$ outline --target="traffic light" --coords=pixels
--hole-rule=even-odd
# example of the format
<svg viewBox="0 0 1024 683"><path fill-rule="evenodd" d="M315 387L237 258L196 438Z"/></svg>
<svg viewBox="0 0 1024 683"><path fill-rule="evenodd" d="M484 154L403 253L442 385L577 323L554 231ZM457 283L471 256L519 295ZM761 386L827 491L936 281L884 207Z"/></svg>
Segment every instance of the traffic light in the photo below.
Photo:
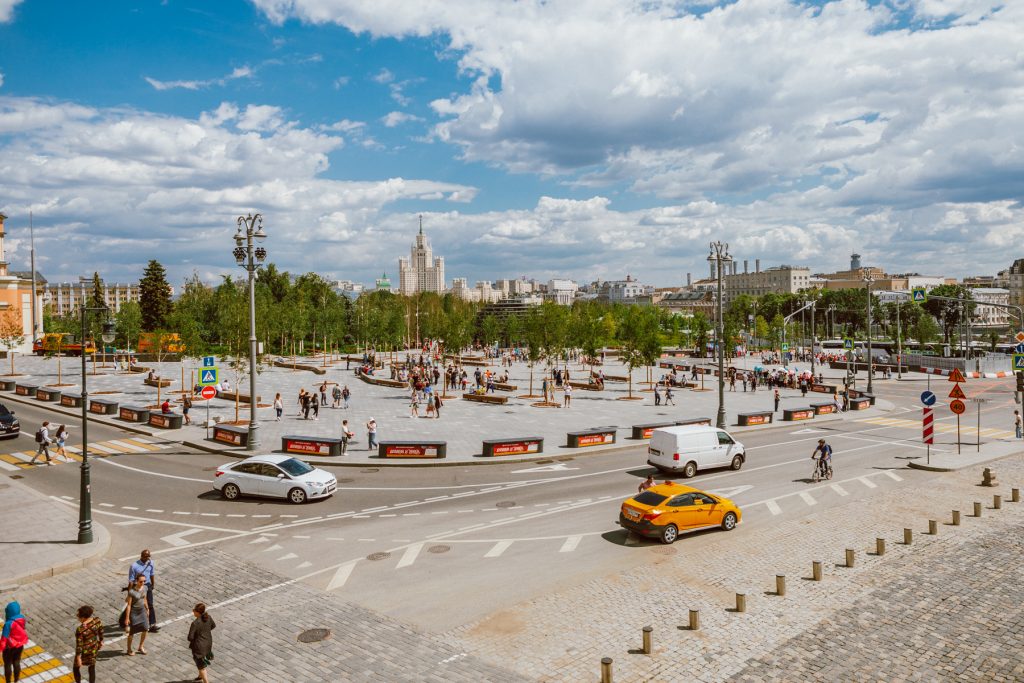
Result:
<svg viewBox="0 0 1024 683"><path fill-rule="evenodd" d="M1024 371L1016 371L1016 392L1024 392Z"/></svg>

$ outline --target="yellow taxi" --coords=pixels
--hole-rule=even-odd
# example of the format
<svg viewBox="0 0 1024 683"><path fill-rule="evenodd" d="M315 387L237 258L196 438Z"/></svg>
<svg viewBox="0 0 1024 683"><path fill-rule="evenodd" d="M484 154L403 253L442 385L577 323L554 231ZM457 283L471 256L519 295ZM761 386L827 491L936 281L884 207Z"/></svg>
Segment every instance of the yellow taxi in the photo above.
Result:
<svg viewBox="0 0 1024 683"><path fill-rule="evenodd" d="M734 529L741 519L741 512L738 506L729 499L704 492L684 485L667 481L662 484L655 485L627 500L621 506L619 524L627 530L648 537L656 537L666 544L672 544L682 531L718 526L727 531Z"/></svg>

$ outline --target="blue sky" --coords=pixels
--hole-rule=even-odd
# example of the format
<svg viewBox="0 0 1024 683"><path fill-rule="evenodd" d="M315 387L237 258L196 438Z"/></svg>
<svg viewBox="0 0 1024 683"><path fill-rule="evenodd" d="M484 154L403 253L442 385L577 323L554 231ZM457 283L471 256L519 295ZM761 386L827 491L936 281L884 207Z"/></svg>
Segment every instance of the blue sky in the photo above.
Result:
<svg viewBox="0 0 1024 683"><path fill-rule="evenodd" d="M234 217L253 210L264 213L271 259L287 270L369 282L408 251L420 213L437 255L446 256L448 277L622 278L628 273L659 286L681 284L687 272L704 274L708 240L725 239L738 260L802 264L821 271L844 267L852 250L888 270L957 275L994 272L1011 264L1024 233L1023 83L1017 36L1024 26L1022 5L990 0L693 1L441 0L366 3L355 0L243 0L85 3L36 0L0 0L0 171L5 179L0 208L8 217L8 259L18 266L28 258L23 232L33 211L41 269L50 280L73 279L96 270L112 280L136 279L148 258L159 258L177 282L194 270L210 281L235 270L230 255Z"/></svg>

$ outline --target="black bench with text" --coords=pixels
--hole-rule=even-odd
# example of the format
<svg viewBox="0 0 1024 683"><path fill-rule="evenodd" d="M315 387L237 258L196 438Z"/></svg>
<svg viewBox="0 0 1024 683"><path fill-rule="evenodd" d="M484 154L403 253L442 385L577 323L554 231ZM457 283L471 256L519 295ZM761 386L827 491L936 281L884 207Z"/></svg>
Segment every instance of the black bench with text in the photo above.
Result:
<svg viewBox="0 0 1024 683"><path fill-rule="evenodd" d="M761 411L757 412L742 413L738 415L738 426L749 426L772 423L774 418L774 413L771 411Z"/></svg>
<svg viewBox="0 0 1024 683"><path fill-rule="evenodd" d="M38 385L30 384L17 383L15 387L15 392L17 395L24 396L34 397L38 388Z"/></svg>
<svg viewBox="0 0 1024 683"><path fill-rule="evenodd" d="M567 433L567 447L572 448L579 448L593 446L612 444L616 443L617 433L617 427L599 427L593 429L571 432Z"/></svg>
<svg viewBox="0 0 1024 683"><path fill-rule="evenodd" d="M213 440L219 442L235 446L247 447L248 439L248 427L232 425L217 425L213 427Z"/></svg>
<svg viewBox="0 0 1024 683"><path fill-rule="evenodd" d="M82 407L82 397L80 394L62 393L60 400L60 405L64 407Z"/></svg>
<svg viewBox="0 0 1024 683"><path fill-rule="evenodd" d="M120 406L119 411L119 419L126 421L135 423L148 422L150 413L150 409L142 406Z"/></svg>
<svg viewBox="0 0 1024 683"><path fill-rule="evenodd" d="M482 445L482 456L491 457L511 455L531 455L543 452L543 438L535 436L504 439L483 440Z"/></svg>
<svg viewBox="0 0 1024 683"><path fill-rule="evenodd" d="M118 413L119 402L106 399L91 398L89 402L89 412L102 415L114 415Z"/></svg>
<svg viewBox="0 0 1024 683"><path fill-rule="evenodd" d="M35 398L40 401L49 402L60 402L61 392L60 390L43 387L38 387L35 393Z"/></svg>
<svg viewBox="0 0 1024 683"><path fill-rule="evenodd" d="M338 438L288 435L283 435L281 439L281 450L288 453L295 453L309 455L342 456L342 440Z"/></svg>
<svg viewBox="0 0 1024 683"><path fill-rule="evenodd" d="M783 412L783 421L797 421L813 419L813 418L816 413L814 409L810 407L805 407L801 408L786 408Z"/></svg>
<svg viewBox="0 0 1024 683"><path fill-rule="evenodd" d="M839 392L839 388L837 385L812 383L810 387L810 391L814 392L830 394L835 394Z"/></svg>
<svg viewBox="0 0 1024 683"><path fill-rule="evenodd" d="M834 402L822 402L820 403L814 403L810 404L813 410L815 415L821 415L830 414L838 412Z"/></svg>
<svg viewBox="0 0 1024 683"><path fill-rule="evenodd" d="M865 395L858 398L849 398L848 410L867 410L871 405L871 399Z"/></svg>
<svg viewBox="0 0 1024 683"><path fill-rule="evenodd" d="M2 379L4 380L0 380L0 391L6 391L8 392L15 391L17 383L15 380Z"/></svg>
<svg viewBox="0 0 1024 683"><path fill-rule="evenodd" d="M164 429L181 429L183 421L183 415L174 413L169 413L151 412L148 417L148 425Z"/></svg>
<svg viewBox="0 0 1024 683"><path fill-rule="evenodd" d="M435 459L440 458L446 458L447 441L434 441L382 441L378 443L378 457L383 458Z"/></svg>
<svg viewBox="0 0 1024 683"><path fill-rule="evenodd" d="M859 391L854 389L849 389L849 396L853 399L859 399L864 398L868 399L871 405L875 405L876 400L875 395L864 392Z"/></svg>

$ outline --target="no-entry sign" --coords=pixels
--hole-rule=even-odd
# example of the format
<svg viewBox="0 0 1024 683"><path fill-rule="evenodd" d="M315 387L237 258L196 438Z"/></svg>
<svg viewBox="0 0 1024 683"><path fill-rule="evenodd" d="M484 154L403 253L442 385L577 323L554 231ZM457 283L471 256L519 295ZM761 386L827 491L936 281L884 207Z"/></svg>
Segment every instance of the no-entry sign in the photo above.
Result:
<svg viewBox="0 0 1024 683"><path fill-rule="evenodd" d="M201 398L205 400L210 400L216 397L217 391L215 387L211 386L203 387L200 393Z"/></svg>

